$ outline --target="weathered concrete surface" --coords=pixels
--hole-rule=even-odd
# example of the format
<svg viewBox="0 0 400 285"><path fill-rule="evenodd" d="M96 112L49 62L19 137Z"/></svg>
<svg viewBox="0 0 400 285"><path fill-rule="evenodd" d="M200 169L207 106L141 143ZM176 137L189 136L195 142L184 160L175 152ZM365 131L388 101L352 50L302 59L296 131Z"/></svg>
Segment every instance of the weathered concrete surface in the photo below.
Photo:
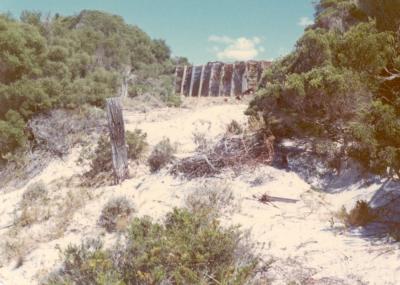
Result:
<svg viewBox="0 0 400 285"><path fill-rule="evenodd" d="M239 96L247 93L251 93L255 91L261 79L262 73L272 63L267 61L253 61L242 61L231 64L227 64L222 62L210 62L205 65L195 66L177 66L175 73L175 93L184 96L194 97L203 96Z"/></svg>
<svg viewBox="0 0 400 285"><path fill-rule="evenodd" d="M213 63L212 62L211 74L209 86L209 96L219 96L220 90L220 85L221 77L222 73L223 63L217 62Z"/></svg>
<svg viewBox="0 0 400 285"><path fill-rule="evenodd" d="M191 66L185 66L185 70L182 82L181 91L181 95L188 96L189 96L191 83L192 71L193 67Z"/></svg>

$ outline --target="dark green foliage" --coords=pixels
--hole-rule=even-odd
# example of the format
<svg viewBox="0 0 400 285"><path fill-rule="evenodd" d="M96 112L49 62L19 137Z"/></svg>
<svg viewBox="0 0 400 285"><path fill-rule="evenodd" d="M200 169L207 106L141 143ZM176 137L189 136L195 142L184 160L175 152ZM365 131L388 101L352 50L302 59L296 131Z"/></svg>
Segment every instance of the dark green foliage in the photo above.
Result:
<svg viewBox="0 0 400 285"><path fill-rule="evenodd" d="M149 166L151 171L154 172L159 170L165 166L170 162L171 162L174 157L175 149L175 147L171 145L170 139L166 138L165 138L156 145L154 146L153 150L148 159Z"/></svg>
<svg viewBox="0 0 400 285"><path fill-rule="evenodd" d="M37 28L31 25L17 22L0 15L0 63L1 67L0 72L0 83L8 83L13 82L22 78L22 76L41 76L41 63L45 60L46 48L46 40L39 32Z"/></svg>
<svg viewBox="0 0 400 285"><path fill-rule="evenodd" d="M379 11L389 18L384 21L384 16L367 9L363 3L372 2L379 6L377 1L358 1L362 4L358 7L353 0L321 0L316 6L316 24L309 28L297 43L294 52L276 62L265 72L261 86L246 113L253 116L262 116L268 127L277 137L299 136L346 142L345 151L360 161L370 170L391 176L400 173L400 143L399 139L400 111L400 38L393 33L394 29L386 27L400 22L400 15L396 12L399 5L391 0L382 1L384 8ZM388 7L392 7L394 11L388 12ZM377 20L369 20L373 16Z"/></svg>
<svg viewBox="0 0 400 285"><path fill-rule="evenodd" d="M128 158L134 160L136 160L140 158L147 149L148 148L148 144L146 140L147 134L143 132L139 129L135 129L135 131L133 132L127 131L126 134L126 140L128 147Z"/></svg>
<svg viewBox="0 0 400 285"><path fill-rule="evenodd" d="M164 76L172 79L174 63L170 56L170 50L163 40L153 40L136 26L126 24L121 17L102 12L85 10L74 16L65 17L60 15L44 17L38 12L23 11L19 21L0 14L0 126L1 130L0 135L0 157L25 144L28 138L24 124L34 115L56 108L80 108L85 104L103 106L106 98L117 95L123 73L128 66L136 76L139 82L148 83L150 78ZM22 117L24 123L7 120L6 115L11 109ZM162 89L172 89L172 80L163 85ZM165 100L170 94L167 90L164 95L157 91L159 96Z"/></svg>
<svg viewBox="0 0 400 285"><path fill-rule="evenodd" d="M375 220L376 216L373 212L372 208L369 206L367 202L363 200L358 200L356 204L353 209L351 209L349 213L343 208L340 214L340 215L344 222L347 226L364 226L370 223Z"/></svg>
<svg viewBox="0 0 400 285"><path fill-rule="evenodd" d="M71 246L64 253L64 263L62 269L51 276L47 284L110 284L142 285L151 284L244 284L252 277L257 261L241 243L241 235L235 227L223 228L217 219L209 216L204 210L194 213L185 210L176 209L167 215L165 225L152 222L149 217L135 218L130 227L126 242L109 251L104 250L99 242L86 243L79 247Z"/></svg>
<svg viewBox="0 0 400 285"><path fill-rule="evenodd" d="M91 159L90 165L90 169L85 175L88 179L94 178L101 173L108 173L112 171L112 153L110 139L108 134L104 134L100 136L97 146Z"/></svg>
<svg viewBox="0 0 400 285"><path fill-rule="evenodd" d="M374 101L370 107L362 113L360 122L354 123L351 127L352 134L356 141L352 149L353 155L359 158L363 163L376 172L382 174L388 174L391 176L400 174L400 120L393 107L380 101ZM385 172L389 169L389 173Z"/></svg>
<svg viewBox="0 0 400 285"><path fill-rule="evenodd" d="M359 0L360 7L364 12L370 16L375 18L377 22L377 27L382 30L387 30L398 31L400 24L400 0L382 0L378 1L374 0Z"/></svg>
<svg viewBox="0 0 400 285"><path fill-rule="evenodd" d="M10 152L16 148L24 146L27 140L24 132L25 124L24 120L19 113L13 110L9 110L5 116L5 120L0 120L0 155L4 155ZM2 157L0 157L1 162Z"/></svg>

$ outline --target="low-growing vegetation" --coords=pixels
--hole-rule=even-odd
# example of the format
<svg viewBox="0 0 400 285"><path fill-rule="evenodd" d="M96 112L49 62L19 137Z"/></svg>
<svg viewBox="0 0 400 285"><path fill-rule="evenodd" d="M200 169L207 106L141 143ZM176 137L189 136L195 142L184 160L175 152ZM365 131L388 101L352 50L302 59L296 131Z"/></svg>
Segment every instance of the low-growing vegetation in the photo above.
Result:
<svg viewBox="0 0 400 285"><path fill-rule="evenodd" d="M239 135L243 133L243 128L236 120L232 120L227 126L227 133L230 134L235 135Z"/></svg>
<svg viewBox="0 0 400 285"><path fill-rule="evenodd" d="M363 200L358 200L360 201L357 201L355 206L348 213L345 207L342 207L338 214L338 218L347 226L364 226L374 221L377 217L373 210L368 204L367 202Z"/></svg>
<svg viewBox="0 0 400 285"><path fill-rule="evenodd" d="M148 147L148 144L146 140L147 136L147 134L146 133L139 129L135 129L134 132L128 131L126 133L126 140L128 148L128 158L134 160L141 158Z"/></svg>
<svg viewBox="0 0 400 285"><path fill-rule="evenodd" d="M89 170L84 175L84 185L87 185L91 186L104 183L106 182L111 183L112 171L112 154L110 138L108 133L102 133L99 138L97 145L93 153L89 152L85 149L79 161L82 162L86 159L90 160ZM147 134L136 128L134 132L126 131L126 138L127 148L128 154L128 158L132 160L137 160L143 157L148 148L148 144L146 140Z"/></svg>
<svg viewBox="0 0 400 285"><path fill-rule="evenodd" d="M198 211L194 213L184 209L175 209L166 216L165 224L153 222L149 217L135 218L129 228L126 241L110 250L104 250L100 241L88 241L79 246L71 246L63 253L64 261L61 269L51 274L45 285L76 284L179 284L245 284L253 277L258 261L251 253L250 249L242 241L242 235L235 227L223 228L215 217L209 216L207 211Z"/></svg>
<svg viewBox="0 0 400 285"><path fill-rule="evenodd" d="M150 166L150 171L155 172L159 170L164 167L173 160L176 150L175 146L173 146L168 138L165 138L156 145L154 147L148 159L149 166Z"/></svg>
<svg viewBox="0 0 400 285"><path fill-rule="evenodd" d="M97 177L101 174L107 177L111 177L112 167L112 155L110 139L108 134L103 134L99 137L98 142L93 154L90 157L90 170L84 174L85 180L90 184L93 179Z"/></svg>
<svg viewBox="0 0 400 285"><path fill-rule="evenodd" d="M48 191L46 185L41 181L39 181L30 185L29 185L23 194L20 204L20 215L16 218L15 224L22 227L29 226L35 223L45 220L49 218L49 214L46 205L48 201Z"/></svg>
<svg viewBox="0 0 400 285"><path fill-rule="evenodd" d="M100 226L105 228L108 232L112 232L116 230L123 230L128 225L131 214L135 211L133 206L131 202L127 198L123 197L118 197L110 200L106 203L102 210L98 223Z"/></svg>
<svg viewBox="0 0 400 285"><path fill-rule="evenodd" d="M205 183L195 187L192 191L186 198L185 203L188 208L191 212L208 211L209 215L215 215L216 217L225 212L231 210L235 209L236 205L233 204L234 200L233 192L227 181L221 181L213 182L212 180L208 181L206 179Z"/></svg>

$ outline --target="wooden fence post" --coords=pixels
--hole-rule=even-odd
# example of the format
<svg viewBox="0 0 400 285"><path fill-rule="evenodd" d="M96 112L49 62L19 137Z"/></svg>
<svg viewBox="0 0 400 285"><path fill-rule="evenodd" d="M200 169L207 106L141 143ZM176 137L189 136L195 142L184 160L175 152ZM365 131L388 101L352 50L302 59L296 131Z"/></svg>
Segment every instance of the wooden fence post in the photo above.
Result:
<svg viewBox="0 0 400 285"><path fill-rule="evenodd" d="M114 97L106 100L107 105L106 107L107 111L108 125L110 134L110 138L112 151L112 158L113 168L115 179L115 183L118 184L122 182L127 178L129 173L128 169L127 148L125 138L125 130L122 111L122 107L120 102L120 98Z"/></svg>

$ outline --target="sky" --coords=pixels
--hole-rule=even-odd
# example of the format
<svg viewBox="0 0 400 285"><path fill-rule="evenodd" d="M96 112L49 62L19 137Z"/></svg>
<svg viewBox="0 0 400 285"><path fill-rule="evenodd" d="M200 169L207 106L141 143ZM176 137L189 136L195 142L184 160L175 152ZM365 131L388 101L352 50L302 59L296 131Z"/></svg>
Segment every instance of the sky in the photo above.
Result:
<svg viewBox="0 0 400 285"><path fill-rule="evenodd" d="M312 24L313 12L312 0L67 0L0 0L0 12L9 12L17 18L23 10L31 10L54 14L73 15L84 9L93 9L105 11L122 16L127 23L137 25L153 38L161 38L165 40L175 56L185 56L194 64L203 64L209 61L219 60L226 62L254 59L261 60L272 60L288 53L292 50L297 40L302 34L306 26Z"/></svg>

